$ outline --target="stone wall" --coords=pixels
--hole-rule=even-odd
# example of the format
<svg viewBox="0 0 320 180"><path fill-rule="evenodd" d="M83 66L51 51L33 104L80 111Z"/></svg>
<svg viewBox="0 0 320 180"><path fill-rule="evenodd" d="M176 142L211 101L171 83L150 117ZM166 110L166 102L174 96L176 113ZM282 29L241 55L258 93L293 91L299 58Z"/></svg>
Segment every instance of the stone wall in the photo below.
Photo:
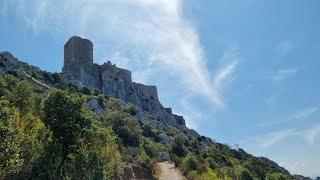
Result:
<svg viewBox="0 0 320 180"><path fill-rule="evenodd" d="M134 85L137 91L138 95L141 99L147 99L158 100L158 97L157 90L156 86L149 86L142 84L138 83L134 83Z"/></svg>
<svg viewBox="0 0 320 180"><path fill-rule="evenodd" d="M62 76L62 83L72 83L76 85L80 88L87 87L91 89L96 89L108 95L134 104L149 112L156 118L173 125L185 125L183 117L174 115L171 110L163 107L159 100L156 86L149 86L138 83L132 82L131 72L125 69L116 67L116 65L112 65L110 61L101 65L93 64L92 48L93 46L91 41L77 37L73 37L68 40L65 46L64 64Z"/></svg>
<svg viewBox="0 0 320 180"><path fill-rule="evenodd" d="M64 47L64 67L68 67L70 65L75 65L73 64L78 63L84 66L86 65L90 65L89 66L93 64L93 45L91 41L87 39L83 39L79 37L75 36L72 36L67 42Z"/></svg>

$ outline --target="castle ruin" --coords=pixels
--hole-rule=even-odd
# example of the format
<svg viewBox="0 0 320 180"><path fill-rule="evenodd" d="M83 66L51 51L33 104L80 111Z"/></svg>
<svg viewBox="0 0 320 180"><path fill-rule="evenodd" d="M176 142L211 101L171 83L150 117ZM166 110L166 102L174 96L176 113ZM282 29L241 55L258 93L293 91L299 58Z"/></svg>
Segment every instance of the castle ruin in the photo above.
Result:
<svg viewBox="0 0 320 180"><path fill-rule="evenodd" d="M79 88L87 87L93 90L98 90L105 94L134 104L151 113L156 118L173 125L180 125L185 126L185 122L184 117L173 114L170 108L164 108L159 101L156 86L149 86L133 82L132 79L131 72L125 69L119 68L114 65L112 65L110 61L101 65L93 63L93 44L90 40L75 36L72 36L67 42L64 47L64 65L62 71L62 79L63 83L71 83L75 85Z"/></svg>
<svg viewBox="0 0 320 180"><path fill-rule="evenodd" d="M93 65L93 45L91 41L87 39L83 39L79 37L73 36L75 37L70 38L64 47L64 67L71 66L76 63L83 64L83 65L87 64L89 66Z"/></svg>

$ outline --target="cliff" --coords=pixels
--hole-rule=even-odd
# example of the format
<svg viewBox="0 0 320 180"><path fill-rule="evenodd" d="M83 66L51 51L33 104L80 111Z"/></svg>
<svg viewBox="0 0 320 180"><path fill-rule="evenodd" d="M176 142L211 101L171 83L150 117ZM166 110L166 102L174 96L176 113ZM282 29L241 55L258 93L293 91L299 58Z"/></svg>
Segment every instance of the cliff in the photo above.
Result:
<svg viewBox="0 0 320 180"><path fill-rule="evenodd" d="M86 157L104 157L108 163L113 162L122 162L114 167L124 170L115 177L131 178L146 177L152 178L150 174L155 163L170 160L174 162L184 170L184 174L190 179L197 177L207 179L237 179L241 178L254 179L311 179L297 175L291 175L288 171L269 159L262 157L256 157L240 149L233 149L226 145L214 141L204 136L200 136L197 132L179 124L184 121L182 116L172 114L171 108L163 108L158 100L156 87L144 85L132 82L130 72L116 67L109 62L102 65L92 64L93 69L80 66L79 70L73 69L88 77L97 80L97 84L81 79L82 77L75 77L71 70L65 67L63 73L52 73L40 70L39 68L20 61L7 52L0 52L0 95L2 102L0 110L12 109L13 115L20 115L25 123L33 123L35 118L42 122L47 122L43 114L44 108L41 102L48 102L54 92L61 92L66 94L65 100L71 100L70 102L78 102L71 99L77 97L82 99L88 109L92 111L93 129L84 131L89 132L88 136L76 136L82 143L85 138L92 138L92 133L97 133L94 140L87 139L90 146L85 145L80 147L81 143L70 147L79 149L72 154L68 158L83 152L88 152L93 145L106 148L123 147L111 155L95 154L98 156L81 156L80 160ZM47 173L55 170L55 165L60 163L51 163L59 160L61 154L65 149L51 143L51 138L42 139L50 136L27 131L29 133L21 133L25 139L41 138L36 143L30 145L21 141L20 136L11 137L11 133L0 136L11 142L24 150L28 156L19 156L21 151L11 147L4 152L16 152L17 156L10 154L2 155L11 162L16 162L16 157L21 162L35 168L25 168L12 174L11 169L19 169L20 165L5 168L10 170L5 177L21 177L15 179L26 179L23 171L30 172L27 176L34 177L41 175L48 178ZM69 130L73 130L70 126L79 119L61 116L60 99L48 109L57 108L55 119L59 116L61 121L57 124L58 133L63 127ZM79 86L94 89L99 89L110 96L100 94L85 94L80 91L66 88L69 82L78 83ZM79 177L76 171L82 163L78 161L68 161L69 165L61 168L72 177ZM0 128L16 130L23 132L32 128L45 127L38 124L28 126L28 128L19 127L24 124L19 122L18 126L6 127L11 124L6 123ZM165 119L161 121L156 117L157 110L154 106L159 107L158 111L174 117L174 126L168 125ZM112 134L117 134L114 146L110 147L110 144L98 143L111 138L102 136L101 132L108 132L112 128ZM26 104L27 108L20 111L15 107L16 99L24 100L28 97L38 97ZM139 143L135 146L123 144L125 142L133 142L128 138L137 138ZM19 90L23 92L24 88L19 88L27 85L35 92L27 93L19 93ZM2 122L11 122L10 117L3 116L0 120ZM101 161L93 160L89 167L93 168ZM191 163L196 165L191 170L183 168ZM39 160L51 159L50 163L39 161L38 157L45 157ZM134 101L136 105L129 103L128 97L133 98L130 102ZM77 113L78 105L70 113ZM99 170L108 170L108 168L98 166ZM133 96L128 93L130 88L132 88ZM51 147L47 149L40 149L39 144L43 147ZM83 161L83 165L87 166L89 161ZM51 152L54 146L58 152ZM50 169L39 169L39 165L44 167ZM151 99L155 104L147 104ZM51 132L53 127L46 126ZM149 106L153 112L146 110ZM68 168L72 165L77 168ZM60 77L65 78L64 83ZM101 76L96 76L94 71ZM56 90L47 91L52 88ZM30 120L30 115L34 116ZM58 139L62 139L59 134ZM199 174L192 173L197 171ZM109 96L122 98L113 98ZM120 154L122 158L118 159ZM58 89L66 89L58 91ZM121 91L115 89L123 89Z"/></svg>
<svg viewBox="0 0 320 180"><path fill-rule="evenodd" d="M161 104L159 100L156 86L149 86L134 82L132 80L131 72L128 70L116 67L116 65L112 65L110 61L101 65L95 64L93 62L93 45L89 40L74 36L70 38L64 47L64 66L62 72L62 83L74 83L79 89L86 87L90 88L92 90L97 90L105 94L134 104L150 112L155 118L175 126L185 126L185 122L184 117L173 114L171 110L169 111Z"/></svg>

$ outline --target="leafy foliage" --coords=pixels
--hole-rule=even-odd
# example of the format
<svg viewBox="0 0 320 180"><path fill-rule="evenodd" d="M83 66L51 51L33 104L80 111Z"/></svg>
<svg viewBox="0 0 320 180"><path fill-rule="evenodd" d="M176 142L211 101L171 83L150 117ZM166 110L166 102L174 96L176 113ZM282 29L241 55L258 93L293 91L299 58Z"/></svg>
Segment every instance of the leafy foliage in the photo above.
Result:
<svg viewBox="0 0 320 180"><path fill-rule="evenodd" d="M171 149L170 150L172 154L177 156L180 157L184 157L187 153L187 152L185 148L184 141L183 137L179 136L177 137L176 137L171 145Z"/></svg>
<svg viewBox="0 0 320 180"><path fill-rule="evenodd" d="M124 146L128 146L137 147L140 145L142 136L142 131L138 122L134 119L128 114L122 111L116 111L108 114L105 119L105 122L112 127L113 130L123 142Z"/></svg>
<svg viewBox="0 0 320 180"><path fill-rule="evenodd" d="M0 75L0 179L117 179L123 176L125 167L131 164L137 164L151 172L156 163L160 161L163 154L169 152L171 158L181 169L188 179L267 179L271 180L278 179L290 179L291 177L260 158L232 149L228 146L214 142L205 137L194 137L188 134L188 130L184 128L179 129L165 124L159 126L148 119L148 123L139 123L135 117L137 113L133 104L124 107L122 102L116 99L85 88L79 91L77 87L72 84L67 84L61 90L52 88L49 92L30 81L20 77L18 72L12 71L11 75ZM59 84L60 74L34 72L30 69L28 73L40 80L52 84ZM86 102L92 98L97 98L99 106L106 112L99 116L89 111L86 106Z"/></svg>

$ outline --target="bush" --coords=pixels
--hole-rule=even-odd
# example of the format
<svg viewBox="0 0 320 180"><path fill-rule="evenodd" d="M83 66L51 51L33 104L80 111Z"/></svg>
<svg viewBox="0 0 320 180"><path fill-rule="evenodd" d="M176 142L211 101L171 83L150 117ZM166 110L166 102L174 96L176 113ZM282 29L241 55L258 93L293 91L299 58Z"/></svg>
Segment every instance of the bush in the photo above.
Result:
<svg viewBox="0 0 320 180"><path fill-rule="evenodd" d="M160 138L158 134L156 133L155 129L152 128L151 125L147 124L148 125L143 126L143 135L152 139L156 142L160 142Z"/></svg>
<svg viewBox="0 0 320 180"><path fill-rule="evenodd" d="M56 84L60 82L61 80L61 78L59 74L58 73L54 73L52 74L52 78L51 82L52 84Z"/></svg>
<svg viewBox="0 0 320 180"><path fill-rule="evenodd" d="M139 150L139 154L137 158L138 163L143 167L149 169L153 169L155 162L154 160L150 158L144 150L145 149L140 148Z"/></svg>
<svg viewBox="0 0 320 180"><path fill-rule="evenodd" d="M135 108L133 104L129 104L127 108L123 110L133 116L137 115L136 114Z"/></svg>
<svg viewBox="0 0 320 180"><path fill-rule="evenodd" d="M161 148L155 143L150 140L146 139L145 140L143 144L143 146L144 150L149 157L154 158L158 158L160 155Z"/></svg>
<svg viewBox="0 0 320 180"><path fill-rule="evenodd" d="M191 155L187 156L188 157L184 158L183 163L183 168L185 172L193 171L197 170L198 166L200 165L197 159L193 156L189 156Z"/></svg>
<svg viewBox="0 0 320 180"><path fill-rule="evenodd" d="M32 109L33 111L34 101L33 94L33 90L32 86L31 86L25 82L20 82L22 83L18 83L17 87L15 89L13 95L12 93L12 98L11 100L18 109L24 113L31 112Z"/></svg>
<svg viewBox="0 0 320 180"><path fill-rule="evenodd" d="M187 153L187 151L184 144L185 141L184 140L181 136L178 136L178 137L174 139L173 143L171 145L170 152L175 155L179 157L184 157Z"/></svg>
<svg viewBox="0 0 320 180"><path fill-rule="evenodd" d="M19 113L17 109L8 107L9 103L4 101L0 101L0 130L0 179L5 179L18 173L22 170L23 163L23 159L21 156L21 144L23 141L23 135L21 129L17 127L20 121L19 117Z"/></svg>
<svg viewBox="0 0 320 180"><path fill-rule="evenodd" d="M105 122L112 127L113 130L118 136L121 139L124 146L128 146L137 147L140 145L142 136L142 132L139 123L132 117L128 114L124 112L120 111L116 111L108 114L105 119Z"/></svg>
<svg viewBox="0 0 320 180"><path fill-rule="evenodd" d="M52 141L46 148L45 154L41 158L35 169L35 171L38 177L47 179L77 179L81 178L88 179L112 179L116 177L119 177L122 172L123 168L121 164L121 157L117 147L118 140L111 128L99 127L97 125L93 124L92 117L84 104L84 99L78 95L59 90L53 91L45 101L44 106L44 120L46 125L52 132Z"/></svg>
<svg viewBox="0 0 320 180"><path fill-rule="evenodd" d="M283 174L279 173L271 173L267 174L267 175L265 179L268 180L288 180L289 178Z"/></svg>
<svg viewBox="0 0 320 180"><path fill-rule="evenodd" d="M83 87L81 90L82 93L87 95L91 95L92 94L91 90L87 87Z"/></svg>
<svg viewBox="0 0 320 180"><path fill-rule="evenodd" d="M38 159L43 151L45 142L48 141L47 137L48 133L40 119L36 117L29 112L26 112L26 114L22 114L17 108L13 108L9 102L4 100L0 100L0 168L0 179L19 179L31 177L32 169Z"/></svg>
<svg viewBox="0 0 320 180"><path fill-rule="evenodd" d="M205 159L207 164L208 164L209 168L214 169L218 167L218 164L217 163L213 161L213 159L208 157L208 158Z"/></svg>
<svg viewBox="0 0 320 180"><path fill-rule="evenodd" d="M244 169L242 170L241 170L239 174L237 176L237 180L253 180L253 178L249 172L248 170Z"/></svg>
<svg viewBox="0 0 320 180"><path fill-rule="evenodd" d="M19 77L19 74L17 70L12 70L8 71L8 74L10 74L16 77Z"/></svg>
<svg viewBox="0 0 320 180"><path fill-rule="evenodd" d="M84 104L84 100L78 96L73 94L69 94L65 91L57 90L58 91L53 91L45 101L44 106L44 121L46 125L52 132L55 139L64 145L66 149L66 153L71 151L70 145L74 144L76 142L76 138L82 133L84 129L90 127L91 123L92 123L87 111L86 110Z"/></svg>

